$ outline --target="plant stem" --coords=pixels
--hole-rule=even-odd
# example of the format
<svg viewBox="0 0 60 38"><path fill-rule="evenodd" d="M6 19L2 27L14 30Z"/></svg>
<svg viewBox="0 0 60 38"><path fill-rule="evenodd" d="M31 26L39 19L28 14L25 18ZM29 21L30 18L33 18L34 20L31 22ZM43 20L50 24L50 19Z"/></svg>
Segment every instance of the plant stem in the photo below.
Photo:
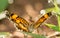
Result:
<svg viewBox="0 0 60 38"><path fill-rule="evenodd" d="M59 28L59 32L60 30L60 15L57 15L58 22Z"/></svg>

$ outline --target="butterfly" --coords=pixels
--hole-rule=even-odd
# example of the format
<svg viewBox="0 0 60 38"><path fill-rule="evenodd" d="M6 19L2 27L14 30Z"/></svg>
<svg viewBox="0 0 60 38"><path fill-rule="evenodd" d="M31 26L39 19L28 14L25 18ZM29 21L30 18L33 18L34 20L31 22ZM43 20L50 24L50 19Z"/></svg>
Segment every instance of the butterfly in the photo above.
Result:
<svg viewBox="0 0 60 38"><path fill-rule="evenodd" d="M27 32L30 30L28 30L29 28L29 24L24 18L20 17L16 14L14 13L10 13L12 14L5 14L10 18L8 19L12 19L10 20L17 24L16 27L19 29L21 29ZM51 12L49 13L47 13L38 19L33 25L33 27L34 29L39 27L47 18L48 20L48 16L49 17L53 14Z"/></svg>

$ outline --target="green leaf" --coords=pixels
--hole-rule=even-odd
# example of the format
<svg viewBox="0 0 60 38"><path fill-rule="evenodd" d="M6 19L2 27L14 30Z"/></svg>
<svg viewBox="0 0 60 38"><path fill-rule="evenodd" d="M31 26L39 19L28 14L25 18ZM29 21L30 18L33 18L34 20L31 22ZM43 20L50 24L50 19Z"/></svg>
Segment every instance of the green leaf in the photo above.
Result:
<svg viewBox="0 0 60 38"><path fill-rule="evenodd" d="M52 29L56 31L59 31L59 27L55 25L51 24L47 24L45 25Z"/></svg>
<svg viewBox="0 0 60 38"><path fill-rule="evenodd" d="M28 32L23 32L26 34L30 35L34 38L47 38L45 36L37 34L30 33Z"/></svg>

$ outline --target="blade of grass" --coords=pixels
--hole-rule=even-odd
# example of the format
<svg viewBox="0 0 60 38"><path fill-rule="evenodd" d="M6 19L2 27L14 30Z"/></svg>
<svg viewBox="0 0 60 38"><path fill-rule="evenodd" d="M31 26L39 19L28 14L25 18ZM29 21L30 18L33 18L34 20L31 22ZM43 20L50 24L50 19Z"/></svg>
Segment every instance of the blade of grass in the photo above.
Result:
<svg viewBox="0 0 60 38"><path fill-rule="evenodd" d="M57 4L56 0L54 0L54 5L56 9L54 10L58 13L59 12L59 8Z"/></svg>
<svg viewBox="0 0 60 38"><path fill-rule="evenodd" d="M57 16L58 21L59 31L60 29L60 15Z"/></svg>
<svg viewBox="0 0 60 38"><path fill-rule="evenodd" d="M47 13L53 11L57 13L59 13L59 11L60 11L57 3L56 0L53 1L55 2L52 1L55 7L51 8L45 9Z"/></svg>
<svg viewBox="0 0 60 38"><path fill-rule="evenodd" d="M54 30L59 31L59 27L55 25L51 24L45 24L45 25Z"/></svg>
<svg viewBox="0 0 60 38"><path fill-rule="evenodd" d="M47 38L45 36L37 34L30 33L28 32L24 32L22 33L30 35L34 38Z"/></svg>

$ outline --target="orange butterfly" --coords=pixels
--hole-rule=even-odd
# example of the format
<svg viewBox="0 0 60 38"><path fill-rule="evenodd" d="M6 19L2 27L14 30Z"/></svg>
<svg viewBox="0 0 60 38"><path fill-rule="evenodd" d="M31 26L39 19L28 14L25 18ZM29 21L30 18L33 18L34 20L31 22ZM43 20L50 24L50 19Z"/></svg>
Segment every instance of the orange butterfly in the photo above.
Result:
<svg viewBox="0 0 60 38"><path fill-rule="evenodd" d="M13 14L6 15L9 16L10 19L17 24L16 27L23 30L28 32L29 30L28 31L29 27L28 28L29 24L26 20L21 17L20 18L17 14L11 13ZM33 28L38 28L46 19L52 15L51 13L51 12L44 15L40 18L39 18L37 22L32 25L34 25Z"/></svg>

